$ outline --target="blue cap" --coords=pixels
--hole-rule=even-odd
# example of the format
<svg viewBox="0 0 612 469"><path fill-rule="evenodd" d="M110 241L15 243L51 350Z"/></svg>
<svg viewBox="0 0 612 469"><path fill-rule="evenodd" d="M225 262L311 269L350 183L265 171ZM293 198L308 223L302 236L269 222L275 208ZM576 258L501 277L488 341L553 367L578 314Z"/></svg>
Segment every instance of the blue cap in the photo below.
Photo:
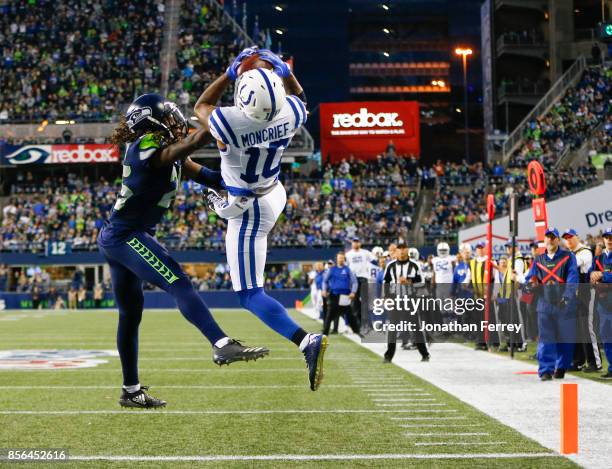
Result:
<svg viewBox="0 0 612 469"><path fill-rule="evenodd" d="M548 228L545 233L545 236L553 235L554 237L559 238L559 231L555 228Z"/></svg>
<svg viewBox="0 0 612 469"><path fill-rule="evenodd" d="M483 241L479 241L475 246L477 249L480 248L484 248L486 245L487 244Z"/></svg>
<svg viewBox="0 0 612 469"><path fill-rule="evenodd" d="M352 238L352 241L355 242L359 242L360 240L360 238L356 236Z"/></svg>
<svg viewBox="0 0 612 469"><path fill-rule="evenodd" d="M512 240L510 239L508 239L506 243L503 245L506 247L512 247Z"/></svg>
<svg viewBox="0 0 612 469"><path fill-rule="evenodd" d="M612 227L610 228L609 228L604 231L602 236L605 237L612 237Z"/></svg>
<svg viewBox="0 0 612 469"><path fill-rule="evenodd" d="M563 234L563 238L567 237L571 237L576 236L578 235L575 229L571 228L569 229L567 229Z"/></svg>

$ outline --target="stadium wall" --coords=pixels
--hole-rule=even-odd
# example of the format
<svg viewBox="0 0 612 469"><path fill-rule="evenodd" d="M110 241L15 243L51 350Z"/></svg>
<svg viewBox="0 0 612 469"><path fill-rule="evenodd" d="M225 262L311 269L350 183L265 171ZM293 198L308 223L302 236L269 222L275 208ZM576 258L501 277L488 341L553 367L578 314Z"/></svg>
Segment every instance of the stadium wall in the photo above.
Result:
<svg viewBox="0 0 612 469"><path fill-rule="evenodd" d="M609 196L612 192L612 181L605 181L604 183L593 188L565 197L553 201L547 204L548 220L549 226L557 228L561 231L573 227L583 239L588 234L595 235L612 225L612 200ZM536 237L534 220L531 208L519 211L517 241L522 252L529 252L529 243ZM509 236L509 219L507 215L493 220L493 256L498 256L505 252L504 245ZM458 238L460 243L466 242L475 245L477 241L486 240L487 223L483 223L466 229L460 230Z"/></svg>
<svg viewBox="0 0 612 469"><path fill-rule="evenodd" d="M211 290L213 291L198 292L207 305L212 308L241 308L238 295L234 292L229 290ZM0 311L7 309L28 309L32 308L32 297L30 293L18 293L0 292ZM176 304L171 296L165 292L161 291L146 291L144 294L144 308L149 309L172 309L176 308ZM303 300L308 294L309 290L294 289L288 290L271 290L267 292L268 294L276 299L287 308L294 308L297 301ZM114 298L111 293L106 293L104 298L101 303L100 307L105 308L116 308ZM83 312L96 307L91 297L91 293L88 293L87 298L84 304ZM43 297L43 306L47 306Z"/></svg>

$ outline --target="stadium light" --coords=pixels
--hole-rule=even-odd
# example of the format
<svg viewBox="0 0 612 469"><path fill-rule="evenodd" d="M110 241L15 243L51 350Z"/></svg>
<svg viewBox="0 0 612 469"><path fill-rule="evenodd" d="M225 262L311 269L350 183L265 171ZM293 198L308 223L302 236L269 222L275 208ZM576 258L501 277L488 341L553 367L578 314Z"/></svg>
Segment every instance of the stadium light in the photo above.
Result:
<svg viewBox="0 0 612 469"><path fill-rule="evenodd" d="M383 28L383 32L386 34L390 34L390 30L387 28Z"/></svg>
<svg viewBox="0 0 612 469"><path fill-rule="evenodd" d="M384 3L380 6L386 11L388 11L390 9L388 5Z"/></svg>
<svg viewBox="0 0 612 469"><path fill-rule="evenodd" d="M386 57L389 57L390 56L389 52L385 51L384 53L383 51L383 55Z"/></svg>
<svg viewBox="0 0 612 469"><path fill-rule="evenodd" d="M283 30L279 29L277 29L276 28L275 33L279 35L283 35L284 34Z"/></svg>
<svg viewBox="0 0 612 469"><path fill-rule="evenodd" d="M275 5L274 9L275 7L275 11L276 10L280 12L284 11L283 10L283 7L279 5Z"/></svg>
<svg viewBox="0 0 612 469"><path fill-rule="evenodd" d="M469 149L469 137L468 106L468 93L467 70L467 57L473 54L472 48L458 47L454 50L456 55L462 58L463 68L463 75L464 97L464 106L463 110L464 116L465 149L465 157L468 162L470 162Z"/></svg>

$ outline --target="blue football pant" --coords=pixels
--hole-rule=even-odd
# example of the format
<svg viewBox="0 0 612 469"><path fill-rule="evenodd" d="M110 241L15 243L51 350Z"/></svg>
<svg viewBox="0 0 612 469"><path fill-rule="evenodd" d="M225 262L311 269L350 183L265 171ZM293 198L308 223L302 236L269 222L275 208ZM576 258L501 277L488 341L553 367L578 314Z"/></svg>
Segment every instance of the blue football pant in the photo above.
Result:
<svg viewBox="0 0 612 469"><path fill-rule="evenodd" d="M600 335L604 350L608 363L608 371L612 373L612 311L608 311L601 306L598 309L600 325Z"/></svg>
<svg viewBox="0 0 612 469"><path fill-rule="evenodd" d="M576 336L576 316L575 311L576 305L574 301L563 310L546 303L542 305L538 305L538 322L539 338L537 352L537 356L539 364L538 374L541 376L545 373L552 373L557 369L567 370L571 367L573 358Z"/></svg>
<svg viewBox="0 0 612 469"><path fill-rule="evenodd" d="M157 240L146 232L133 232L123 243L111 246L98 245L110 267L113 289L119 312L119 320L117 336L117 345L121 360L124 378L124 385L133 385L138 383L138 330L142 315L144 300L142 286L143 280L162 289L174 297L183 316L201 331L212 344L226 336L212 316L208 308L194 288L191 282L180 266Z"/></svg>

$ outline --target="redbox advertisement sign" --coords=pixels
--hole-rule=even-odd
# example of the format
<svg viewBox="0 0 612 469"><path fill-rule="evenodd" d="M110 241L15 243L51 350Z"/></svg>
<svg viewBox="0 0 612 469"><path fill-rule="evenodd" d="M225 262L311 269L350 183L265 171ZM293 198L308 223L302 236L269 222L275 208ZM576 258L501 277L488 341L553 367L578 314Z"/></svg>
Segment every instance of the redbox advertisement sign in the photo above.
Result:
<svg viewBox="0 0 612 469"><path fill-rule="evenodd" d="M385 150L391 141L395 144L396 153L405 155L409 154L417 156L420 154L419 113L418 103L414 101L367 101L363 102L322 103L320 107L320 124L321 152L324 160L330 155L332 162L353 155L365 159L373 158Z"/></svg>
<svg viewBox="0 0 612 469"><path fill-rule="evenodd" d="M65 144L63 145L27 145L23 146L3 145L0 149L0 164L5 165L53 164L80 163L101 163L118 162L120 159L119 149L115 145L103 144Z"/></svg>

